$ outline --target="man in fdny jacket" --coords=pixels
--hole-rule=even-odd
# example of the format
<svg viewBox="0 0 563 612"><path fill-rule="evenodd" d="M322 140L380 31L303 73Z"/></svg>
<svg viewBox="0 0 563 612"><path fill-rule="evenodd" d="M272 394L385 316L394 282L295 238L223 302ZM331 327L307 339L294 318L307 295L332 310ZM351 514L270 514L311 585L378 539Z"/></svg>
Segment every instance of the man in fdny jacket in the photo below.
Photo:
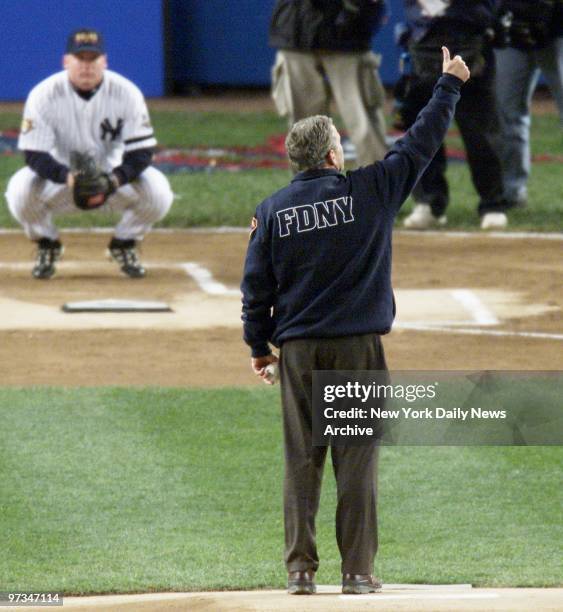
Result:
<svg viewBox="0 0 563 612"><path fill-rule="evenodd" d="M318 508L323 465L328 447L312 446L312 370L387 370L380 336L390 331L395 312L391 280L391 239L394 217L440 145L453 118L462 83L469 78L469 70L460 55L451 60L448 49L444 47L442 72L431 99L407 134L397 142L383 160L343 175L343 152L338 133L330 118L316 115L295 123L286 140L288 156L297 173L291 183L259 204L253 222L242 282L244 338L251 349L251 365L256 374L268 383L268 366L278 361L268 343L281 347L280 365L286 472L284 484L285 552L289 594L310 594L315 592L314 576L319 564L315 540L315 516ZM342 559L343 593L373 593L382 587L372 573L377 546L376 494L375 481L377 443L360 446L332 446L339 501L336 516L337 539Z"/></svg>

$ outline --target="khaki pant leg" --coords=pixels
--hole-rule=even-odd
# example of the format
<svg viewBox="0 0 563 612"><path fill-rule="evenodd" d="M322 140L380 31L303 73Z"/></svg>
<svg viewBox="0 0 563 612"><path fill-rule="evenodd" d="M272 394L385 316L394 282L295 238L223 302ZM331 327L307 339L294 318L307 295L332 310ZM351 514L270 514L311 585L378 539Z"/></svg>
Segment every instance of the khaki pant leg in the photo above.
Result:
<svg viewBox="0 0 563 612"><path fill-rule="evenodd" d="M306 117L319 114L328 114L329 109L330 95L322 69L313 54L289 51L278 51L272 73L272 97L279 115L288 117L288 123L290 127L297 121Z"/></svg>
<svg viewBox="0 0 563 612"><path fill-rule="evenodd" d="M373 52L353 53L326 54L322 56L322 63L329 80L331 91L343 121L357 152L357 163L361 166L369 164L384 157L387 151L385 140L385 124L383 112L384 90L378 74L379 59Z"/></svg>

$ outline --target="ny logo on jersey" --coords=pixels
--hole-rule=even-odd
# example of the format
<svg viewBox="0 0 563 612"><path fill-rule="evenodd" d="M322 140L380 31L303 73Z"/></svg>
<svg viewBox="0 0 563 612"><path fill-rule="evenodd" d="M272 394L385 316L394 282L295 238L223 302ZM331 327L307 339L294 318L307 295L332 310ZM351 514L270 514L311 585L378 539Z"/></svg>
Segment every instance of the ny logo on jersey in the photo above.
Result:
<svg viewBox="0 0 563 612"><path fill-rule="evenodd" d="M115 128L112 126L109 119L106 117L100 125L101 133L101 139L105 141L106 135L109 135L109 140L114 141L119 136L122 130L124 122L121 118L117 120L117 123Z"/></svg>

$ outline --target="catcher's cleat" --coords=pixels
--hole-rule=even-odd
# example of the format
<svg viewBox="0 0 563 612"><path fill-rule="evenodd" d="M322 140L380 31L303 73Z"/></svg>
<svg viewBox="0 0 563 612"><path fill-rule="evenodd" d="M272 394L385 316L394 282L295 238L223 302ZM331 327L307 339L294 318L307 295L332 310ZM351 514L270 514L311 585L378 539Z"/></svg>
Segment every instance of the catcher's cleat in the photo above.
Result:
<svg viewBox="0 0 563 612"><path fill-rule="evenodd" d="M135 240L121 240L113 237L108 247L108 255L119 264L122 272L131 278L143 278L147 273L137 257L136 244Z"/></svg>
<svg viewBox="0 0 563 612"><path fill-rule="evenodd" d="M302 571L288 572L288 594L297 595L310 595L316 593L316 586L314 581L315 573L313 569Z"/></svg>
<svg viewBox="0 0 563 612"><path fill-rule="evenodd" d="M59 240L52 240L48 238L43 238L37 241L38 247L35 266L33 267L32 276L37 279L50 279L55 273L56 269L55 264L60 258L64 252L64 248Z"/></svg>
<svg viewBox="0 0 563 612"><path fill-rule="evenodd" d="M345 594L366 594L380 592L382 589L382 584L380 580L373 575L353 574L344 574L342 582L342 592Z"/></svg>
<svg viewBox="0 0 563 612"><path fill-rule="evenodd" d="M404 227L408 229L423 230L430 229L434 227L441 227L447 224L447 219L445 215L436 218L432 213L431 208L429 204L419 203L421 204L416 204L411 214L404 219L403 223Z"/></svg>

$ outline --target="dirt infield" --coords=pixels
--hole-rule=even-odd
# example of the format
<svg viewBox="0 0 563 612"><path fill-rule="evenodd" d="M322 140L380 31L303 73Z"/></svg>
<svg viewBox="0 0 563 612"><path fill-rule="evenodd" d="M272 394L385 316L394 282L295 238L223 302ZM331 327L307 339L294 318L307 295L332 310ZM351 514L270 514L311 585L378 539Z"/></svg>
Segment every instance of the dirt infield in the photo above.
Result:
<svg viewBox="0 0 563 612"><path fill-rule="evenodd" d="M203 386L257 384L249 369L248 351L241 341L239 283L247 239L245 232L213 233L183 231L154 233L145 240L142 255L150 273L142 281L125 278L103 254L109 235L100 233L63 233L66 252L55 279L40 282L30 277L34 248L21 233L0 234L0 357L3 363L0 385L63 385L67 386L138 385ZM562 318L563 286L559 254L562 241L528 237L506 238L483 235L397 233L394 246L394 278L399 314L394 331L384 340L389 363L393 369L506 369L543 370L563 369ZM173 313L138 313L66 314L59 308L68 301L133 298L165 301L173 307Z"/></svg>
<svg viewBox="0 0 563 612"><path fill-rule="evenodd" d="M556 589L472 589L470 585L384 585L381 593L357 596L341 595L338 586L320 586L316 595L312 597L301 597L289 596L283 591L213 592L191 593L171 593L90 597L79 598L73 597L64 598L64 610L83 612L113 611L118 612L155 612L188 610L192 612L243 612L258 611L262 612L281 611L319 612L377 610L430 612L473 611L535 611L559 610L563 609L563 590ZM25 607L20 609L32 611L37 609Z"/></svg>
<svg viewBox="0 0 563 612"><path fill-rule="evenodd" d="M223 386L259 384L250 371L248 352L241 339L239 283L247 240L245 231L219 232L153 232L145 241L142 255L149 272L144 280L125 279L104 255L109 233L63 232L66 253L53 280L39 282L30 277L34 248L21 233L0 233L0 353L2 386L56 385L73 386L123 385ZM398 308L396 328L385 340L388 362L392 369L506 369L545 370L563 369L563 281L560 262L562 237L506 237L477 234L422 234L397 232L394 242L394 279ZM314 598L293 598L281 591L157 594L75 598L65 598L64 609L77 611L188 610L198 611L335 610L563 610L563 594L559 589L473 589L468 585L431 586L385 585L383 593L366 596L341 596L337 587L322 587ZM69 302L95 299L133 299L166 301L174 311L169 313L63 313L60 306Z"/></svg>

